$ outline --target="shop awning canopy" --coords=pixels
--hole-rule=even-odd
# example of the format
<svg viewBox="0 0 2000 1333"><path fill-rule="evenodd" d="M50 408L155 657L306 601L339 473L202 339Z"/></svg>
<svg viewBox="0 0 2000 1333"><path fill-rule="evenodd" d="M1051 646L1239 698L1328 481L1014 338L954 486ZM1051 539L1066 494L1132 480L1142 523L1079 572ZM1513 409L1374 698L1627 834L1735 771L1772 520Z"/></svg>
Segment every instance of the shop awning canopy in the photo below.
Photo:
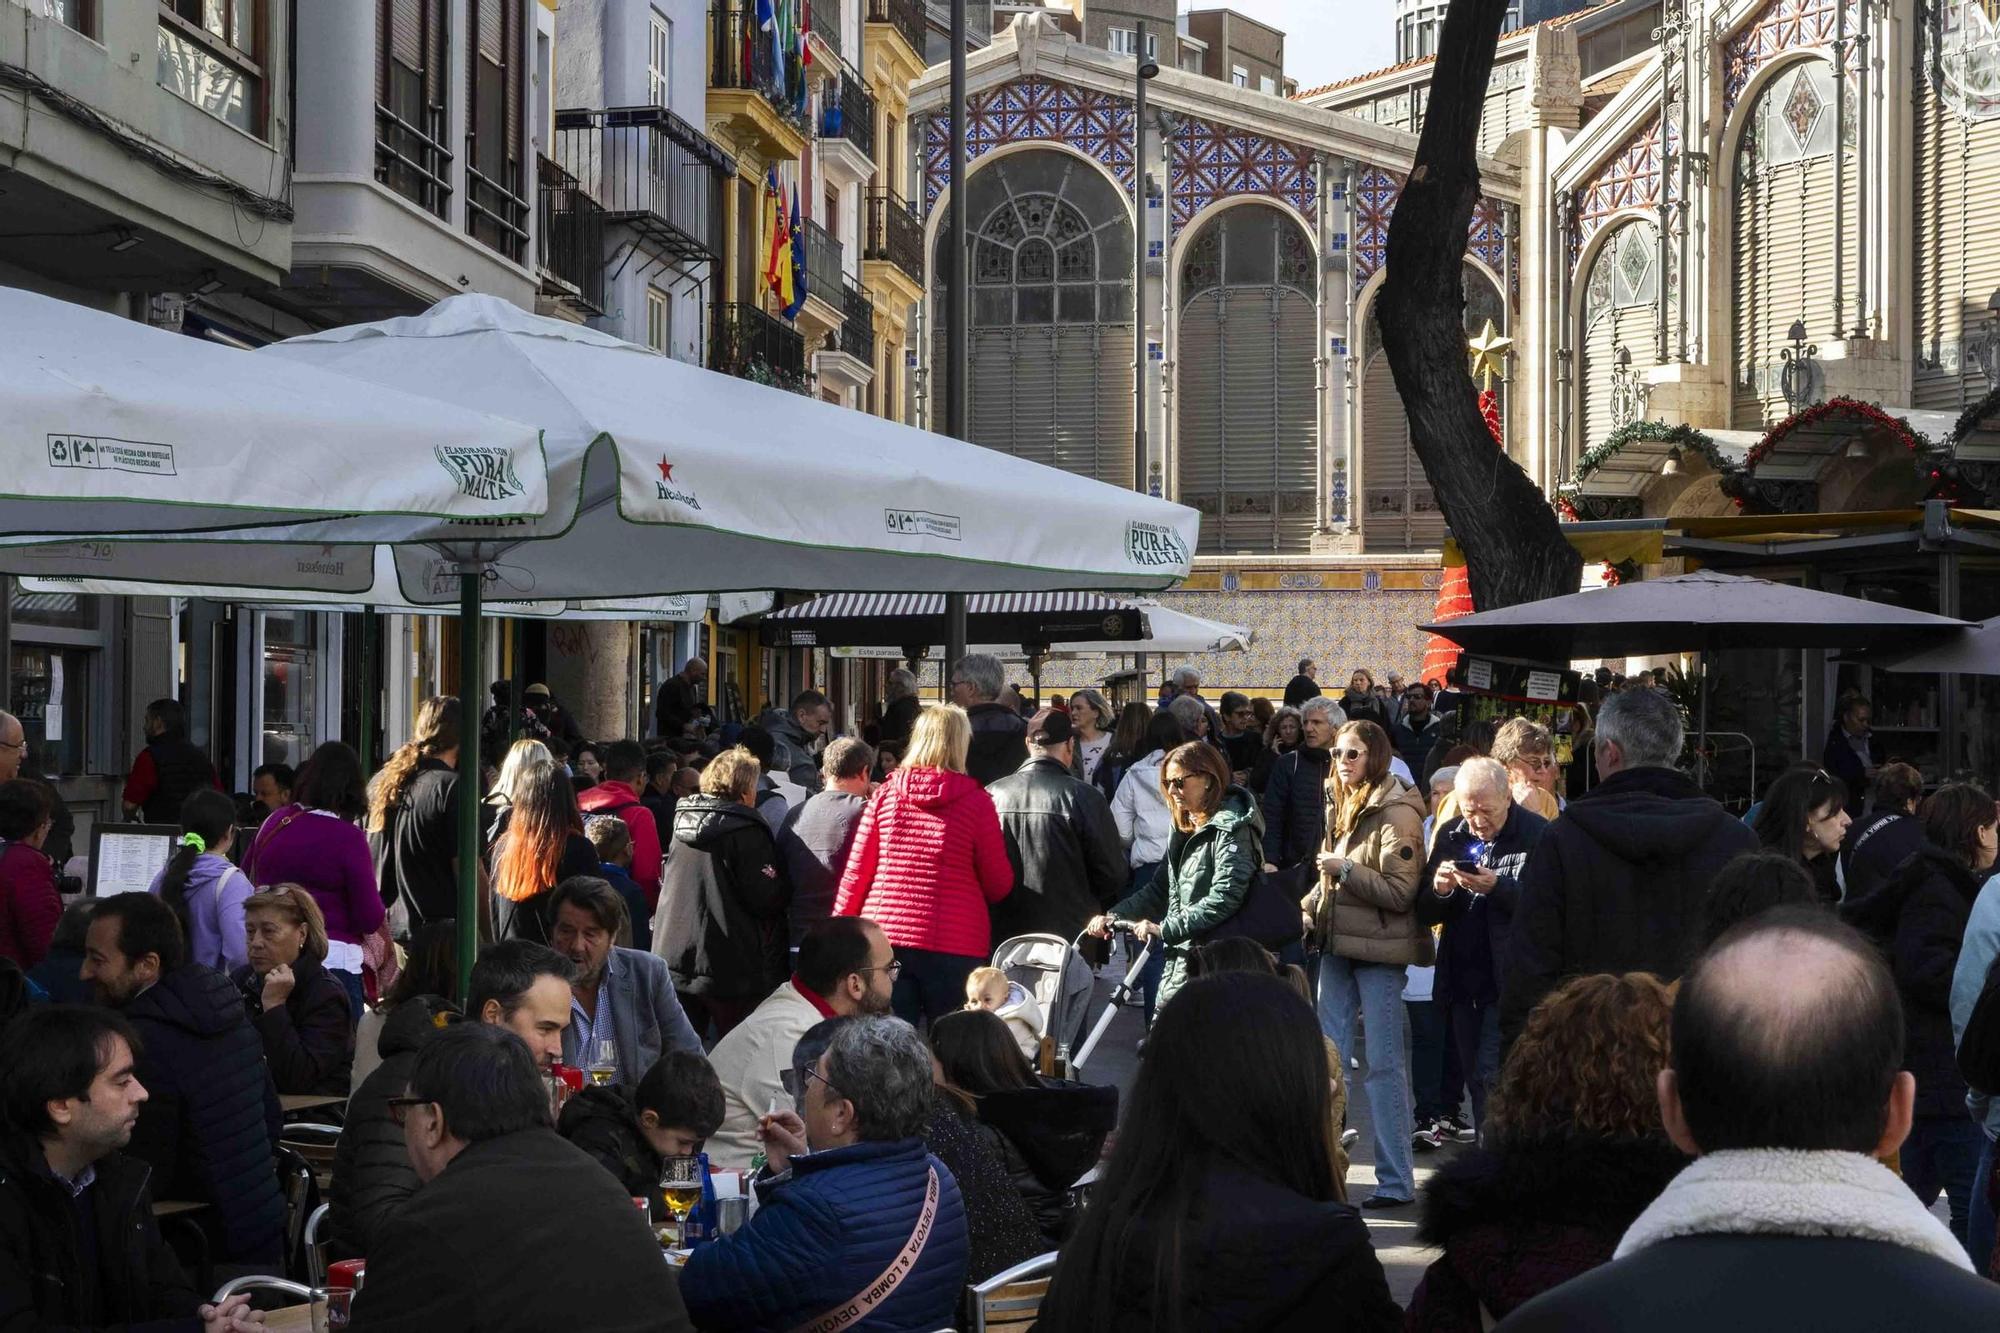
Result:
<svg viewBox="0 0 2000 1333"><path fill-rule="evenodd" d="M1698 460L1708 462L1711 456L1728 468L1738 467L1761 436L1761 432L1730 430L1689 431L1696 439L1691 442L1637 435L1580 473L1575 493L1587 497L1639 498L1654 481L1660 478L1671 457L1677 467Z"/></svg>
<svg viewBox="0 0 2000 1333"><path fill-rule="evenodd" d="M1050 645L1045 656L1058 657L1148 653L1184 655L1248 651L1255 637L1249 628L1189 615L1147 598L1135 598L1128 603L1143 616L1143 637L1133 640L1066 641ZM829 649L835 657L901 660L905 645L855 644ZM1005 658L1024 657L1021 643L976 644L970 650ZM943 650L933 643L924 657L935 661Z"/></svg>
<svg viewBox="0 0 2000 1333"><path fill-rule="evenodd" d="M1618 656L1657 655L1720 648L1870 648L1923 643L1925 635L1942 636L1967 626L1959 620L1765 580L1707 570L1580 592L1421 626L1469 650L1553 663Z"/></svg>
<svg viewBox="0 0 2000 1333"><path fill-rule="evenodd" d="M945 597L939 594L907 593L875 594L830 594L767 614L758 625L761 643L771 647L883 646L897 648L928 648L945 642ZM967 598L967 642L1039 648L1078 642L1130 644L1126 651L1142 651L1137 642L1145 636L1145 613L1131 601L1088 591L1026 594L978 594Z"/></svg>
<svg viewBox="0 0 2000 1333"><path fill-rule="evenodd" d="M362 384L308 364L261 356L19 289L0 286L0 442L4 442L5 482L0 484L0 538L102 537L136 533L202 533L317 519L370 520L407 527L542 521L550 492L540 435L536 427L489 414L490 404L475 394L451 404L425 392Z"/></svg>
<svg viewBox="0 0 2000 1333"><path fill-rule="evenodd" d="M1888 651L1871 655L1865 660L1873 667L1895 673L1916 674L1950 673L1993 676L2000 675L2000 617L1994 617L1966 630L1956 632L1914 652Z"/></svg>
<svg viewBox="0 0 2000 1333"><path fill-rule="evenodd" d="M1921 441L1942 442L1950 438L1956 427L1956 413L1897 406L1880 406L1838 397L1826 403L1814 405L1773 426L1751 452L1755 461L1750 465L1759 479L1770 481L1815 481L1855 443L1884 433L1899 437L1906 431Z"/></svg>
<svg viewBox="0 0 2000 1333"><path fill-rule="evenodd" d="M185 544L147 543L146 560L155 581L292 586L306 580L331 591L362 592L372 567L367 543L394 543L398 584L410 603L455 603L460 592L428 577L437 560L486 571L484 595L495 600L563 600L781 588L992 592L1077 588L1141 591L1168 587L1186 575L1199 524L1194 510L970 444L681 362L570 323L531 315L489 296L461 296L416 317L345 327L284 342L252 354L259 373L280 375L301 366L508 414L543 428L549 460L549 505L512 521L453 523L410 519L304 524ZM313 563L346 573L301 575L297 558L280 547L237 548L238 539L328 547ZM399 457L367 454L384 483L419 468L407 447ZM323 470L345 473L354 463L327 450ZM287 475L310 470L293 452Z"/></svg>

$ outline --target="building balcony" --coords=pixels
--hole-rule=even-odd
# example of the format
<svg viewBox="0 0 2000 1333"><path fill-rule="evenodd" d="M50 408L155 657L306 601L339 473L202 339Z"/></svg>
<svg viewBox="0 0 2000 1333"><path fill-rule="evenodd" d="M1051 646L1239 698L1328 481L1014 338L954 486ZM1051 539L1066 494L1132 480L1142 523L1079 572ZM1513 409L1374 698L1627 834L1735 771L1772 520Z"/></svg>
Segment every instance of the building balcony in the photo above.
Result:
<svg viewBox="0 0 2000 1333"><path fill-rule="evenodd" d="M867 289L849 279L843 279L839 296L844 315L838 332L815 356L815 368L820 389L841 393L847 390L865 391L873 378L875 345L873 301Z"/></svg>
<svg viewBox="0 0 2000 1333"><path fill-rule="evenodd" d="M587 316L604 314L605 246L605 210L574 175L546 156L538 161L537 269L540 293Z"/></svg>
<svg viewBox="0 0 2000 1333"><path fill-rule="evenodd" d="M841 294L844 280L842 243L815 220L805 219L802 224L804 233L808 300L823 303L830 317L826 322L837 325L843 312Z"/></svg>
<svg viewBox="0 0 2000 1333"><path fill-rule="evenodd" d="M468 136L466 176L466 231L495 252L518 264L526 262L530 203L520 191L520 164L516 162L499 178L489 177L470 165L476 159L471 150L473 136Z"/></svg>
<svg viewBox="0 0 2000 1333"><path fill-rule="evenodd" d="M868 0L866 36L872 41L878 37L892 34L902 42L907 52L906 61L920 72L925 66L926 36L926 20L923 0Z"/></svg>
<svg viewBox="0 0 2000 1333"><path fill-rule="evenodd" d="M808 0L807 7L806 28L808 39L822 47L822 58L830 58L829 63L837 62L843 58L841 0Z"/></svg>
<svg viewBox="0 0 2000 1333"><path fill-rule="evenodd" d="M709 57L707 111L713 125L735 143L769 160L797 160L812 130L804 96L805 71L792 61L780 67L770 34L760 27L754 10L715 8L709 12Z"/></svg>
<svg viewBox="0 0 2000 1333"><path fill-rule="evenodd" d="M891 190L877 188L869 190L865 198L865 224L863 250L866 281L880 294L892 295L910 304L921 298L924 268L922 224L907 202Z"/></svg>
<svg viewBox="0 0 2000 1333"><path fill-rule="evenodd" d="M602 206L605 224L632 229L640 247L661 262L684 267L717 260L724 251L724 197L736 167L730 156L686 121L660 106L600 109L568 109L555 112L554 153L557 166Z"/></svg>
<svg viewBox="0 0 2000 1333"><path fill-rule="evenodd" d="M710 366L713 370L796 392L805 392L805 349L802 335L779 319L752 305L737 303L719 303L714 310Z"/></svg>
<svg viewBox="0 0 2000 1333"><path fill-rule="evenodd" d="M819 127L819 162L824 172L837 187L866 184L874 174L873 156L876 136L876 103L859 72L844 64L839 69L838 92L823 103Z"/></svg>

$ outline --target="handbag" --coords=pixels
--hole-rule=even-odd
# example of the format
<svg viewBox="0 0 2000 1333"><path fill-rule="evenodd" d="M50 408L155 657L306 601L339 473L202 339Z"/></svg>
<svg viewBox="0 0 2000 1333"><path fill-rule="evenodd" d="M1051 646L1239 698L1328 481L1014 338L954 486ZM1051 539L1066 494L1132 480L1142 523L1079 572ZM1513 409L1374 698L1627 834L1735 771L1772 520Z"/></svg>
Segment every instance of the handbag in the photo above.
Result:
<svg viewBox="0 0 2000 1333"><path fill-rule="evenodd" d="M1261 867L1255 872L1241 907L1227 919L1193 938L1192 943L1197 946L1227 938L1247 938L1274 951L1297 941L1303 933L1300 904L1281 881L1285 872L1274 875L1263 872Z"/></svg>

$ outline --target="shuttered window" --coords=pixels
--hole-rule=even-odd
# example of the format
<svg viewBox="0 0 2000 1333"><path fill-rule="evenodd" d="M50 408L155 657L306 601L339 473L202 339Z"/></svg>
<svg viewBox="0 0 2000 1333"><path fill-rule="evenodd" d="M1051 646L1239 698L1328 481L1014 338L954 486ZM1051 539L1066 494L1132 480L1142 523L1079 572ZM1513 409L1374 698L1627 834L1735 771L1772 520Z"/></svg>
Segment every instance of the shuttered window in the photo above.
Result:
<svg viewBox="0 0 2000 1333"><path fill-rule="evenodd" d="M468 20L474 37L468 53L470 99L467 141L467 229L476 239L512 259L521 260L527 236L524 167L522 156L522 110L524 89L521 0L468 0Z"/></svg>
<svg viewBox="0 0 2000 1333"><path fill-rule="evenodd" d="M1734 288L1735 314L1732 425L1742 429L1770 425L1790 414L1781 383L1781 350L1789 345L1788 330L1800 320L1812 342L1835 338L1833 245L1835 226L1835 101L1831 65L1815 58L1794 65L1765 86L1754 105L1736 157Z"/></svg>
<svg viewBox="0 0 2000 1333"><path fill-rule="evenodd" d="M1913 406L1960 411L1980 399L1992 388L1979 368L1977 354L1992 333L1989 319L2000 320L1988 306L2000 281L2000 122L1963 118L1944 102L1934 81L1923 79L1915 91L1914 176L1915 377Z"/></svg>
<svg viewBox="0 0 2000 1333"><path fill-rule="evenodd" d="M1581 403L1581 451L1585 452L1603 442L1613 429L1635 418L1620 412L1616 388L1621 348L1629 355L1629 371L1643 383L1643 372L1657 363L1657 302L1659 297L1658 230L1653 223L1641 220L1619 225L1595 254L1584 287L1584 332L1580 341L1579 388Z"/></svg>
<svg viewBox="0 0 2000 1333"><path fill-rule="evenodd" d="M973 443L1124 487L1132 482L1134 338L1130 291L1133 256L1130 217L1112 188L1095 170L1063 153L1033 149L982 165L967 185L972 279L968 387L968 430ZM946 394L944 290L933 288L932 373L927 390L935 415ZM933 271L941 281L949 263L941 247ZM939 228L940 248L949 229Z"/></svg>
<svg viewBox="0 0 2000 1333"><path fill-rule="evenodd" d="M448 38L446 0L379 0L376 112L377 130L376 176L379 181L437 216L446 216L451 193L450 156L444 145L448 111L445 73Z"/></svg>
<svg viewBox="0 0 2000 1333"><path fill-rule="evenodd" d="M649 13L648 64L647 72L648 100L651 105L665 107L670 104L672 28L671 20L656 10Z"/></svg>
<svg viewBox="0 0 2000 1333"><path fill-rule="evenodd" d="M1217 215L1190 244L1181 268L1176 394L1178 499L1202 513L1200 547L1203 552L1286 552L1307 550L1317 523L1318 431L1315 379L1315 281L1310 243L1296 224L1275 208L1248 204Z"/></svg>

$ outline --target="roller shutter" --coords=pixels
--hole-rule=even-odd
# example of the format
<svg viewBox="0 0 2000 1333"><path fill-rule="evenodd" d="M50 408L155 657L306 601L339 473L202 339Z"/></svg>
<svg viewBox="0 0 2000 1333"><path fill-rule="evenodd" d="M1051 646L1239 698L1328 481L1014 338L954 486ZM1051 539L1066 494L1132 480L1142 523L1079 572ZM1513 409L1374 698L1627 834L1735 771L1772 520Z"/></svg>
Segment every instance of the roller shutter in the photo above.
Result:
<svg viewBox="0 0 2000 1333"><path fill-rule="evenodd" d="M1913 407L1952 410L1964 409L1991 389L1966 344L1968 332L1974 345L1983 340L1989 300L2000 283L2000 182L2000 120L1968 121L1947 107L1933 81L1923 79L1915 96L1914 232L1915 366Z"/></svg>

